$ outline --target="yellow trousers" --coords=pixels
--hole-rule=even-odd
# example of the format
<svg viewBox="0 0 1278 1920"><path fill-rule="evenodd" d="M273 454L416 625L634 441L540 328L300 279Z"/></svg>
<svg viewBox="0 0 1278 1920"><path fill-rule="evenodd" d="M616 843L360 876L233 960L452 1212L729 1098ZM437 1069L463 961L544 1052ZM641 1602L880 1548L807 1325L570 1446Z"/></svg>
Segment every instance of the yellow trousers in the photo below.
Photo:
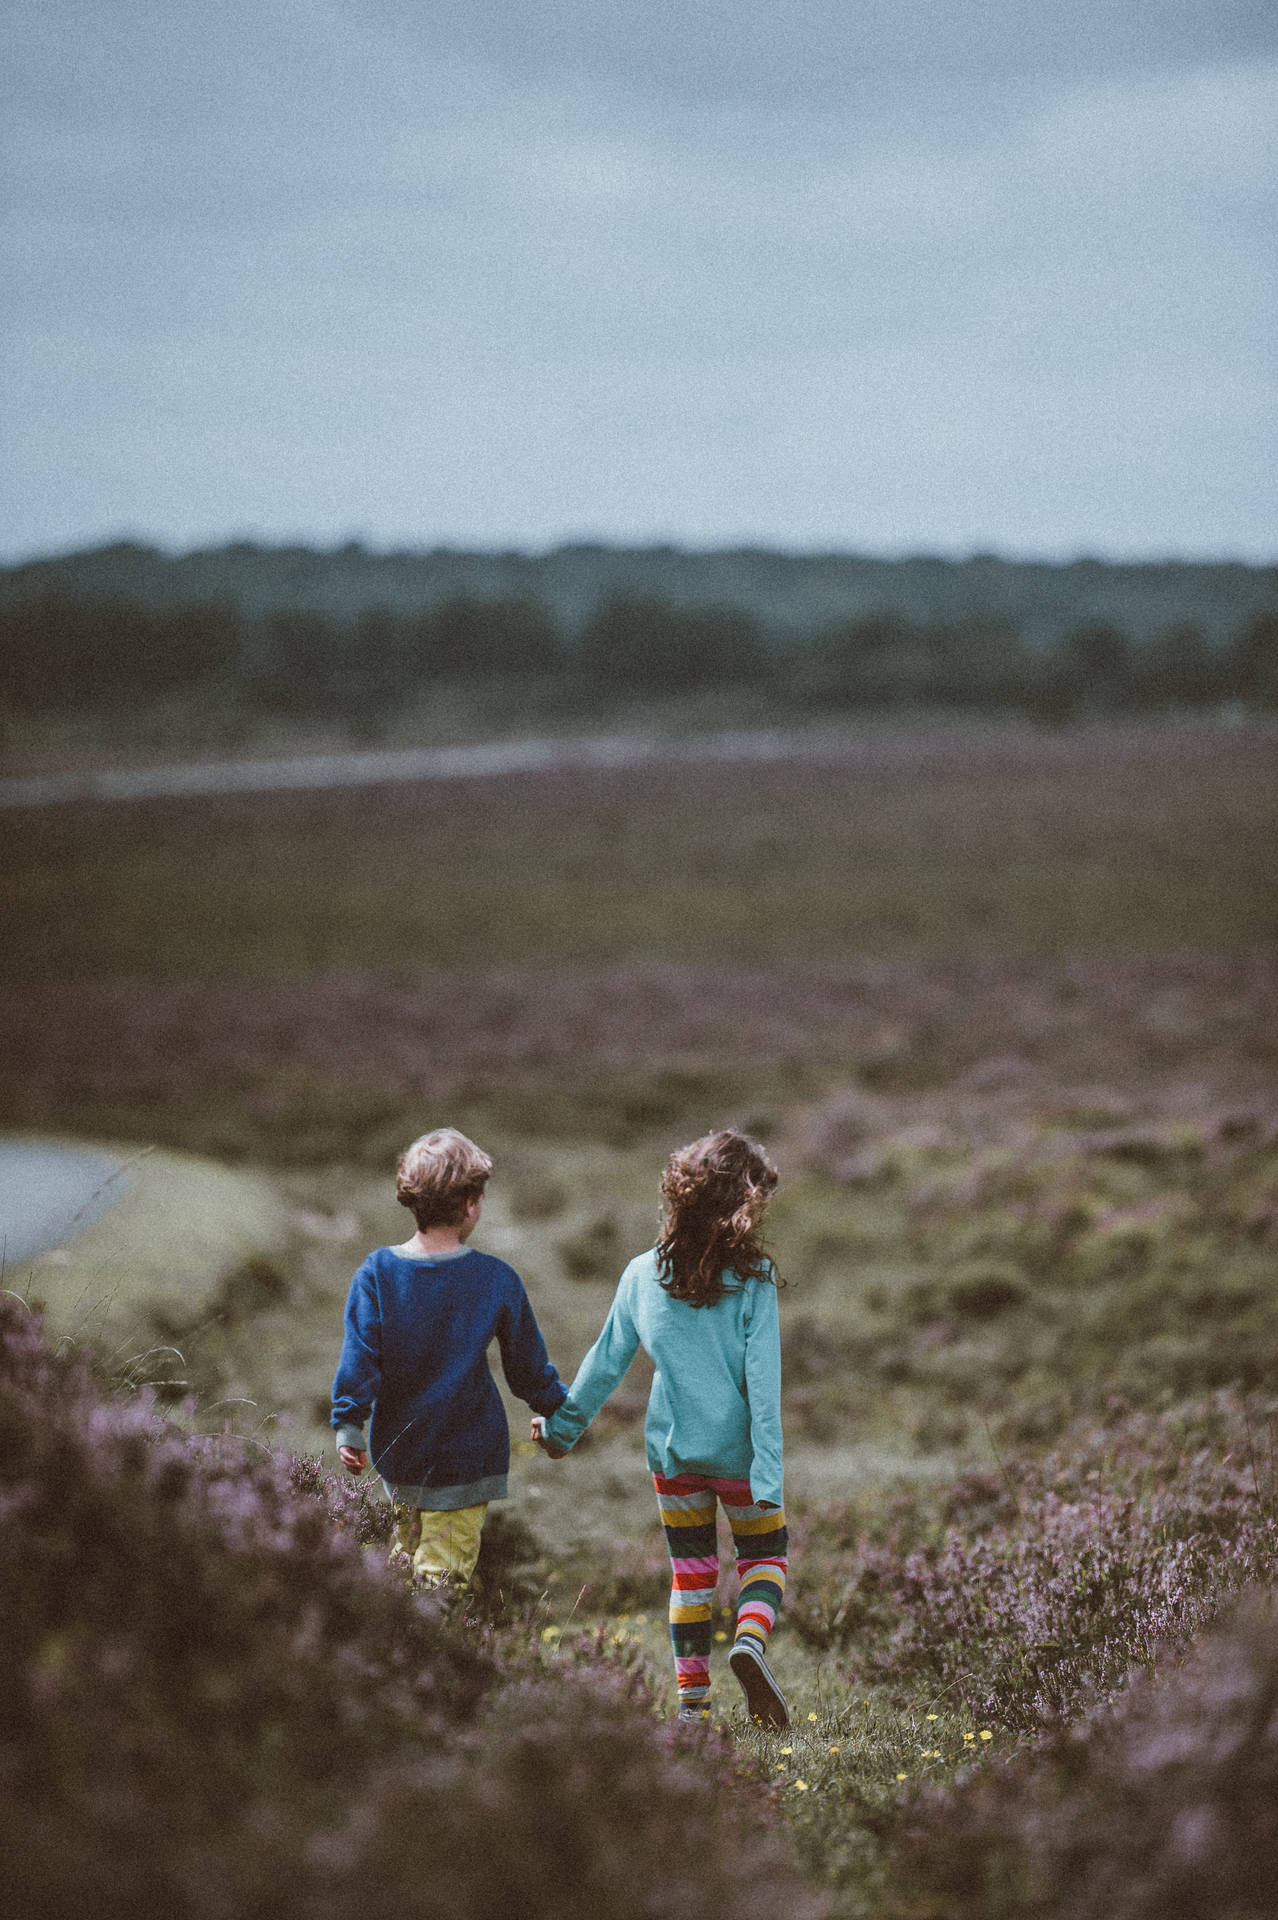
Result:
<svg viewBox="0 0 1278 1920"><path fill-rule="evenodd" d="M394 1503L394 1536L389 1558L392 1565L410 1565L415 1580L432 1587L451 1581L463 1587L471 1580L479 1554L482 1527L488 1503L447 1511L425 1510Z"/></svg>

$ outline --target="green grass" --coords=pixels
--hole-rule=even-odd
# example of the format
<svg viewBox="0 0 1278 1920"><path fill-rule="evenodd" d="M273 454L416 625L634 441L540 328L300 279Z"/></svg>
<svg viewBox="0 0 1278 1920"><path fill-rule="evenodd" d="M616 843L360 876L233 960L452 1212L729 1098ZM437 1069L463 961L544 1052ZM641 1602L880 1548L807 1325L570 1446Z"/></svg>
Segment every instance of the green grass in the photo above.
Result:
<svg viewBox="0 0 1278 1920"><path fill-rule="evenodd" d="M768 1657L790 1705L791 1726L777 1734L748 1723L739 1690L727 1669L725 1644L719 1642L712 1657L712 1726L723 1729L772 1789L799 1867L832 1898L831 1920L865 1920L894 1911L900 1890L892 1865L889 1836L923 1789L971 1779L1003 1761L1020 1746L1016 1734L968 1714L942 1693L917 1686L909 1699L891 1698L883 1687L849 1688L834 1662L807 1647L782 1623L773 1638ZM664 1604L603 1614L568 1610L552 1598L539 1616L543 1664L570 1682L573 1664L591 1644L640 1668L658 1699L673 1700ZM731 1628L731 1609L723 1607L715 1619L721 1632Z"/></svg>

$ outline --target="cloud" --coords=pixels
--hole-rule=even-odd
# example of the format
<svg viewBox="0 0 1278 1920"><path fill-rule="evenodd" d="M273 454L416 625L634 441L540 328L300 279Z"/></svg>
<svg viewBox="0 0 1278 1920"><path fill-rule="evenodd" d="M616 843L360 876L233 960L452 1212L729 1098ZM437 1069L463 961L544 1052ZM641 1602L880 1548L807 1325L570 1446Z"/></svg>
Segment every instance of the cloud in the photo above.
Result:
<svg viewBox="0 0 1278 1920"><path fill-rule="evenodd" d="M1219 0L1210 8L1173 0L1082 0L1047 8L1025 0L896 0L867 6L852 0L647 0L635 7L603 8L587 0L331 0L225 0L215 9L169 0L48 0L22 11L10 35L6 113L18 192L50 193L71 183L88 204L126 213L128 200L206 216L245 217L254 206L314 206L394 179L396 148L510 109L664 144L719 140L806 152L888 137L946 144L980 134L1062 90L1242 64L1278 52L1278 17L1268 0Z"/></svg>
<svg viewBox="0 0 1278 1920"><path fill-rule="evenodd" d="M878 125L922 112L945 115L950 101L966 107L1088 80L1154 73L1262 55L1278 48L1278 26L1268 0L1219 0L1209 8L1174 0L1071 0L1050 7L1014 0L831 0L720 0L649 0L632 7L601 8L591 0L469 0L465 9L415 0L384 0L363 8L363 18L395 26L408 42L485 66L515 88L534 80L687 104L701 114L722 106L785 107L812 114L854 111Z"/></svg>
<svg viewBox="0 0 1278 1920"><path fill-rule="evenodd" d="M196 539L233 527L523 540L592 531L907 543L1140 545L1189 546L1273 548L1262 480L1276 425L1266 326L1273 299L1278 18L1271 5L948 0L878 7L737 0L613 9L500 0L226 0L215 10L173 0L49 0L23 11L12 41L4 246L15 267L6 314L11 538L24 544L129 525Z"/></svg>

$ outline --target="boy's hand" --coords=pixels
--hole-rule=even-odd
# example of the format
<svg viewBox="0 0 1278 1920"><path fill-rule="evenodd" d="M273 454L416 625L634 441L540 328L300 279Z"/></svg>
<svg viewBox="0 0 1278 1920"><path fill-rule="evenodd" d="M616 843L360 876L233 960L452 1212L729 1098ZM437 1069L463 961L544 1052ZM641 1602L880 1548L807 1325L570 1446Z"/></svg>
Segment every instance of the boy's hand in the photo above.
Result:
<svg viewBox="0 0 1278 1920"><path fill-rule="evenodd" d="M367 1455L365 1451L345 1446L338 1448L340 1460L347 1471L353 1474L363 1473L367 1463Z"/></svg>
<svg viewBox="0 0 1278 1920"><path fill-rule="evenodd" d="M530 1425L531 1439L552 1459L561 1459L566 1457L567 1449L558 1446L548 1439L545 1429L545 1418L541 1416L533 1416Z"/></svg>

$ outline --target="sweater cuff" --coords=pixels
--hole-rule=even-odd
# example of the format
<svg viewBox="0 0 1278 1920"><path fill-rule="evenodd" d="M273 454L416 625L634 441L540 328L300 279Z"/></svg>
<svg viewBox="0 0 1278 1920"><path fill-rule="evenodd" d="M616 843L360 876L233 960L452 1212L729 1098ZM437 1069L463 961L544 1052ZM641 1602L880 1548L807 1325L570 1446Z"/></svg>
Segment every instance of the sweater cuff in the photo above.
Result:
<svg viewBox="0 0 1278 1920"><path fill-rule="evenodd" d="M548 1417L568 1399L568 1389L561 1380L551 1380L550 1386L540 1386L531 1394L520 1394L520 1398L531 1407L533 1412Z"/></svg>
<svg viewBox="0 0 1278 1920"><path fill-rule="evenodd" d="M784 1497L782 1473L779 1467L751 1471L750 1482L751 1501L756 1505L765 1503L770 1507L784 1510Z"/></svg>
<svg viewBox="0 0 1278 1920"><path fill-rule="evenodd" d="M560 1407L545 1420L545 1435L556 1445L570 1451L589 1424L581 1415L579 1410L568 1406L568 1397L566 1393Z"/></svg>
<svg viewBox="0 0 1278 1920"><path fill-rule="evenodd" d="M338 1427L335 1432L335 1444L338 1449L345 1447L368 1453L367 1443L361 1427L347 1424Z"/></svg>

